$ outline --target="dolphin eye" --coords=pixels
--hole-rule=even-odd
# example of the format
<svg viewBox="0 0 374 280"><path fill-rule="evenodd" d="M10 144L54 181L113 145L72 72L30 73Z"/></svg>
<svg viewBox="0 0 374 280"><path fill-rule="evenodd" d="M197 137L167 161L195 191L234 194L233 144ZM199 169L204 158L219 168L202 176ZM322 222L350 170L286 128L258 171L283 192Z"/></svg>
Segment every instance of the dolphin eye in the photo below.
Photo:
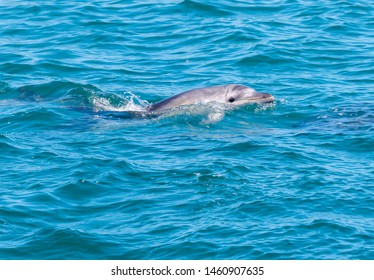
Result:
<svg viewBox="0 0 374 280"><path fill-rule="evenodd" d="M235 101L235 98L231 97L228 101L231 103Z"/></svg>

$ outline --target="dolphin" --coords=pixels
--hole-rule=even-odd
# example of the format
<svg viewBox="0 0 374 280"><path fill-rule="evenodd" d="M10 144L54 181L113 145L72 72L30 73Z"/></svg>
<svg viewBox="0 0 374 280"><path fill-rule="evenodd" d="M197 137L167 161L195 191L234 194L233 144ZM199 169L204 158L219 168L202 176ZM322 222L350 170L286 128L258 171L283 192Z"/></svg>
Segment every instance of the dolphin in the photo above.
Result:
<svg viewBox="0 0 374 280"><path fill-rule="evenodd" d="M226 84L228 85L214 86L195 89L184 92L150 105L146 110L150 113L157 113L184 105L201 104L212 102L220 103L226 105L230 108L234 108L240 106L253 103L268 103L274 101L274 97L270 94L266 93L261 93L247 86L236 84Z"/></svg>

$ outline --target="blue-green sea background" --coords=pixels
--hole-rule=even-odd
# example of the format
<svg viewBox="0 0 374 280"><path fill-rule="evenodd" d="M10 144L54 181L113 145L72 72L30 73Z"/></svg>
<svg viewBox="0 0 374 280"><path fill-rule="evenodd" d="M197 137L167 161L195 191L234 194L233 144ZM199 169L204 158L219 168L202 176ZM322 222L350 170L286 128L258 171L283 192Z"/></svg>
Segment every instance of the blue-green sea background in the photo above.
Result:
<svg viewBox="0 0 374 280"><path fill-rule="evenodd" d="M10 1L0 0L0 259L374 259L374 253L374 81L374 1L290 1L201 1L195 0L173 1ZM228 83L240 83L274 95L277 101L269 106L250 106L221 113L212 108L193 106L185 111L154 118L132 118L121 111L143 108L148 104L190 89Z"/></svg>

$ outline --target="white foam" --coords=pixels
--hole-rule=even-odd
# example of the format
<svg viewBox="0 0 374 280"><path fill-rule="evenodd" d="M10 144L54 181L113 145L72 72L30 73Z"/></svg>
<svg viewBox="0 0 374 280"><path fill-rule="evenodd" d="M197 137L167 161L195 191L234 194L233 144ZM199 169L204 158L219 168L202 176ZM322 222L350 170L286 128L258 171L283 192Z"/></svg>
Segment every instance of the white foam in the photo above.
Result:
<svg viewBox="0 0 374 280"><path fill-rule="evenodd" d="M224 118L225 114L224 112L216 112L212 113L209 113L207 117L207 118L202 121L203 124L212 124L216 123L220 121Z"/></svg>
<svg viewBox="0 0 374 280"><path fill-rule="evenodd" d="M146 109L149 104L147 101L141 99L136 95L130 92L124 92L125 96L121 96L117 95L109 97L93 96L91 100L93 107L95 111L102 111L131 112L139 112L146 111ZM117 101L115 105L111 97L115 97Z"/></svg>

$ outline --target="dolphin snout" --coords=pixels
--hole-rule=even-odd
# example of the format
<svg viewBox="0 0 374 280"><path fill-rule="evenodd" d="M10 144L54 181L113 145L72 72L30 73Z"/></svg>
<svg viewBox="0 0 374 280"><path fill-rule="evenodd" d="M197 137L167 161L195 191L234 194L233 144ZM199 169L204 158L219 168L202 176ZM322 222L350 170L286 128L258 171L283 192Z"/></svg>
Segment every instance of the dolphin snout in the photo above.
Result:
<svg viewBox="0 0 374 280"><path fill-rule="evenodd" d="M257 92L256 97L260 100L258 101L265 102L271 102L275 100L274 96L270 95L272 94L267 93L263 93Z"/></svg>

